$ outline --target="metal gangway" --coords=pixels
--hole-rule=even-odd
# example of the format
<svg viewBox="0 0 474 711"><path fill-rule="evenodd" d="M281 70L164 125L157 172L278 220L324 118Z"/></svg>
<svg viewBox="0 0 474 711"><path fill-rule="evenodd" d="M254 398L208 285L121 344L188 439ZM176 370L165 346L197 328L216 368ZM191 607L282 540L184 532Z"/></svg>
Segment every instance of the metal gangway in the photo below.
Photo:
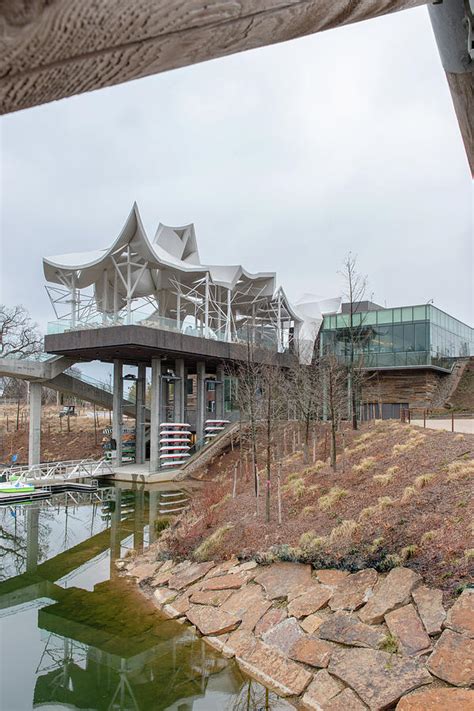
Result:
<svg viewBox="0 0 474 711"><path fill-rule="evenodd" d="M104 458L98 460L90 458L78 460L67 460L41 463L36 465L23 465L7 467L0 471L0 475L4 475L7 481L39 482L44 481L62 482L73 481L81 479L97 479L98 477L113 476L114 471L111 463Z"/></svg>

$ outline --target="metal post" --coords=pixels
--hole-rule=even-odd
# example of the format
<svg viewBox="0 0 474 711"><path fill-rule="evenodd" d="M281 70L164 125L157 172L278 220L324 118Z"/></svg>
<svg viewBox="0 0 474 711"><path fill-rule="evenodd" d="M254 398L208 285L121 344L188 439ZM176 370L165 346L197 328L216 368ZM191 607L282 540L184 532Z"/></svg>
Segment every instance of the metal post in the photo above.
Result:
<svg viewBox="0 0 474 711"><path fill-rule="evenodd" d="M30 467L40 463L41 431L41 404L42 388L41 383L31 382L29 385L29 452L28 463Z"/></svg>
<svg viewBox="0 0 474 711"><path fill-rule="evenodd" d="M135 460L137 464L143 464L145 460L145 408L146 386L146 364L139 364L138 369L136 385L136 451Z"/></svg>
<svg viewBox="0 0 474 711"><path fill-rule="evenodd" d="M160 461L159 456L159 445L160 441L159 432L159 428L161 416L161 358L152 358L152 375L151 398L151 413L150 436L150 472L154 472L158 470Z"/></svg>
<svg viewBox="0 0 474 711"><path fill-rule="evenodd" d="M116 443L116 456L115 463L118 468L122 465L122 445L123 409L123 364L121 360L116 359L113 363L113 404L112 423L113 437Z"/></svg>
<svg viewBox="0 0 474 711"><path fill-rule="evenodd" d="M130 251L130 247L128 244L127 249L127 324L131 324L131 297L132 293L131 276L131 262Z"/></svg>
<svg viewBox="0 0 474 711"><path fill-rule="evenodd" d="M178 330L181 330L181 295L179 291L178 290L177 297L177 326Z"/></svg>
<svg viewBox="0 0 474 711"><path fill-rule="evenodd" d="M205 283L205 315L204 319L205 331L204 336L207 338L209 335L209 274L210 273L206 272Z"/></svg>
<svg viewBox="0 0 474 711"><path fill-rule="evenodd" d="M197 440L202 439L204 434L205 413L206 404L205 400L206 392L205 387L206 367L205 362L201 361L197 363L197 377L196 381L197 386L196 419L196 434Z"/></svg>
<svg viewBox="0 0 474 711"><path fill-rule="evenodd" d="M227 305L226 326L226 341L231 343L231 291L229 288L227 291Z"/></svg>

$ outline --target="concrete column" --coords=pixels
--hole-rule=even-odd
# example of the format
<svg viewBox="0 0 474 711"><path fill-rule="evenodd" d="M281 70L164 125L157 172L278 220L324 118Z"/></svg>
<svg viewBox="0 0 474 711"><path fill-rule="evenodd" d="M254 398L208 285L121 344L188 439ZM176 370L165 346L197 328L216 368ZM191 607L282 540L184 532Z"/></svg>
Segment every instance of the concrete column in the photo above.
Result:
<svg viewBox="0 0 474 711"><path fill-rule="evenodd" d="M122 361L117 359L113 363L113 392L112 435L116 442L116 456L115 463L118 468L122 465L122 435L123 413L123 365Z"/></svg>
<svg viewBox="0 0 474 711"><path fill-rule="evenodd" d="M206 416L206 391L205 387L206 367L204 360L197 363L196 394L196 434L197 440L203 439L204 431L204 427Z"/></svg>
<svg viewBox="0 0 474 711"><path fill-rule="evenodd" d="M224 408L224 381L225 373L224 368L221 364L217 367L216 374L215 397L215 419L224 419L225 415Z"/></svg>
<svg viewBox="0 0 474 711"><path fill-rule="evenodd" d="M154 472L158 470L160 461L159 456L159 448L160 440L159 433L161 417L161 358L152 358L152 375L151 398L150 440L150 472Z"/></svg>
<svg viewBox="0 0 474 711"><path fill-rule="evenodd" d="M136 464L143 464L145 460L145 409L146 387L146 368L145 364L139 364L136 385Z"/></svg>
<svg viewBox="0 0 474 711"><path fill-rule="evenodd" d="M185 390L186 386L184 360L182 359L176 359L175 364L175 375L180 379L175 381L174 390L174 422L184 422L185 412Z"/></svg>
<svg viewBox="0 0 474 711"><path fill-rule="evenodd" d="M31 382L29 385L29 457L28 459L29 467L40 463L41 429L41 404L42 388L41 383Z"/></svg>
<svg viewBox="0 0 474 711"><path fill-rule="evenodd" d="M121 539L120 535L121 523L121 489L117 487L114 492L113 509L110 522L110 572L112 578L117 577L117 570L114 561L120 558L121 548Z"/></svg>

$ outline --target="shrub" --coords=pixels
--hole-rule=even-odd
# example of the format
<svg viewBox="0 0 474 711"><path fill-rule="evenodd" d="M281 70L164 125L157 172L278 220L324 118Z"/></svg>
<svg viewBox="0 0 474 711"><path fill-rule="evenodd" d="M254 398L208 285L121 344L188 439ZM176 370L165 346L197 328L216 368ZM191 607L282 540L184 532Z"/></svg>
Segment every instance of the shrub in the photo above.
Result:
<svg viewBox="0 0 474 711"><path fill-rule="evenodd" d="M384 541L384 537L378 537L373 540L372 543L369 548L370 552L373 553L377 551L382 545Z"/></svg>
<svg viewBox="0 0 474 711"><path fill-rule="evenodd" d="M320 510L326 511L330 509L341 499L346 496L347 496L348 492L340 487L334 486L326 495L319 498L318 503Z"/></svg>
<svg viewBox="0 0 474 711"><path fill-rule="evenodd" d="M193 554L194 559L199 562L208 560L209 558L222 542L228 531L234 527L230 524L226 524L217 529L196 548Z"/></svg>
<svg viewBox="0 0 474 711"><path fill-rule="evenodd" d="M374 467L376 463L375 457L367 457L361 461L358 465L353 465L353 472L359 473L368 471Z"/></svg>

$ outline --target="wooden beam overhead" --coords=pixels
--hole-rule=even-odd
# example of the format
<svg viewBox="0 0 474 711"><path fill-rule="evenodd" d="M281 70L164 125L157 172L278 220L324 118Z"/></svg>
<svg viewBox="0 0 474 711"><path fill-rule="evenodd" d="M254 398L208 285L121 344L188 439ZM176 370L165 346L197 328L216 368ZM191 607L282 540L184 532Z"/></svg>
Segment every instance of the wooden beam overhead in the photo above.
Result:
<svg viewBox="0 0 474 711"><path fill-rule="evenodd" d="M423 4L428 0L136 0L36 0L32 2L5 0L0 5L0 113L4 114L70 96L226 55L291 39Z"/></svg>

